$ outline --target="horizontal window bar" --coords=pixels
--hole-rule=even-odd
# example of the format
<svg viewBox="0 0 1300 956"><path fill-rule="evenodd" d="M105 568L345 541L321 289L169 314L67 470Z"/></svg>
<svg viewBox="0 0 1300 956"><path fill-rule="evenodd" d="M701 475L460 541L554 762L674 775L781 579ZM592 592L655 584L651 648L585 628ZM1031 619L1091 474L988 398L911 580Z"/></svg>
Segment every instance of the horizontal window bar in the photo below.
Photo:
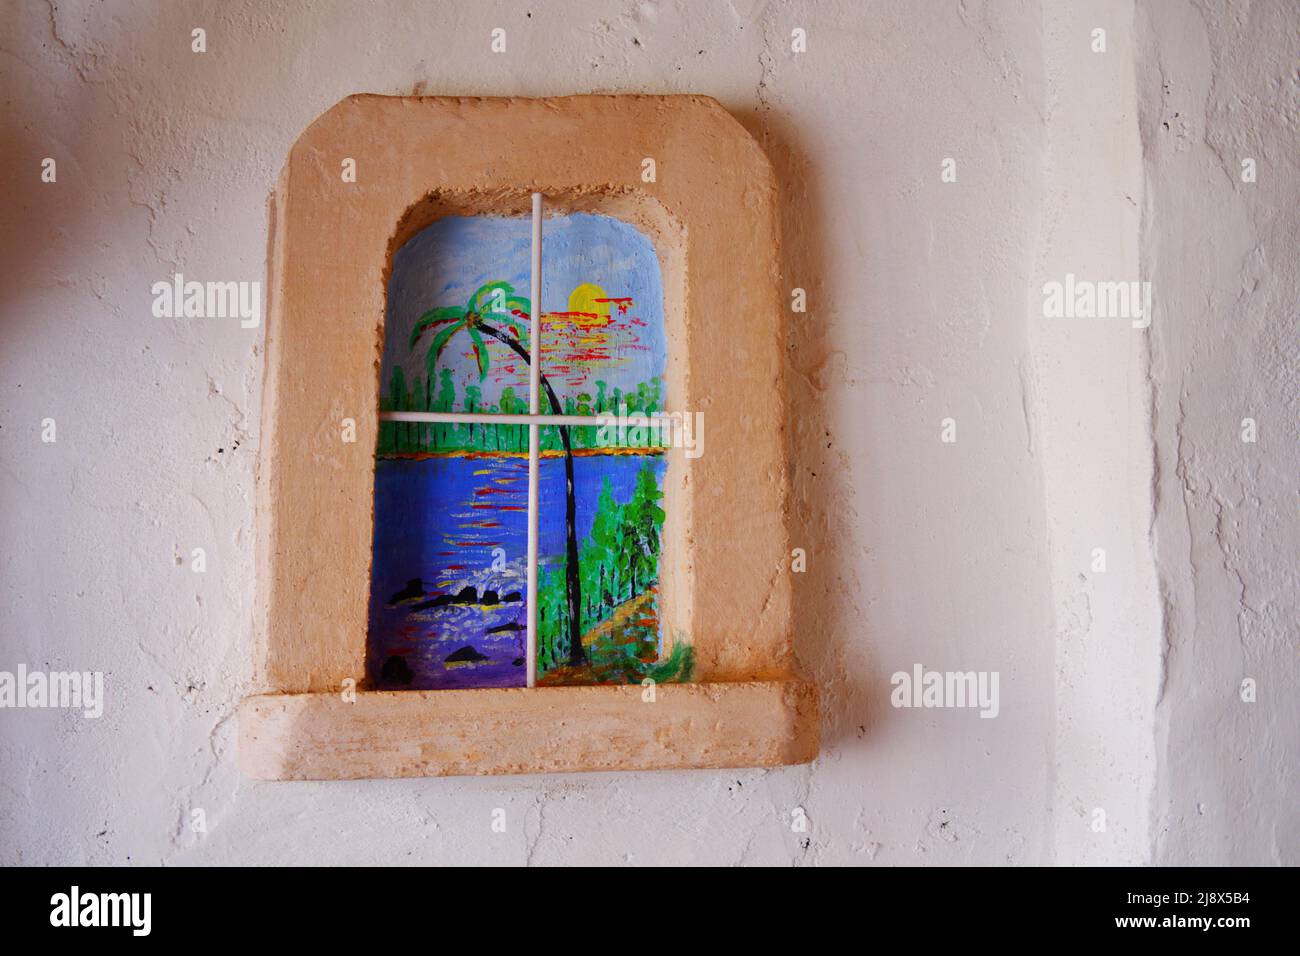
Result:
<svg viewBox="0 0 1300 956"><path fill-rule="evenodd" d="M598 427L607 421L612 424L617 421L616 416L608 415L580 416L576 415L482 414L402 411L380 412L380 421L423 423L458 423L526 425L530 424Z"/></svg>

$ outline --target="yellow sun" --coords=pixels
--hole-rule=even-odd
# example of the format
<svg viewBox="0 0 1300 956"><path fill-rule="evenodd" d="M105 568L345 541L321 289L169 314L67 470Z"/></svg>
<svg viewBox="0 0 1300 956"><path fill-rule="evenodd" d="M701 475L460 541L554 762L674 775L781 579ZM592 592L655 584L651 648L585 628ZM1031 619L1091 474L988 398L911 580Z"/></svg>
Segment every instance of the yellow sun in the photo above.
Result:
<svg viewBox="0 0 1300 956"><path fill-rule="evenodd" d="M604 290L596 284L584 283L575 288L569 297L568 308L570 320L579 325L604 325L610 321L610 305Z"/></svg>

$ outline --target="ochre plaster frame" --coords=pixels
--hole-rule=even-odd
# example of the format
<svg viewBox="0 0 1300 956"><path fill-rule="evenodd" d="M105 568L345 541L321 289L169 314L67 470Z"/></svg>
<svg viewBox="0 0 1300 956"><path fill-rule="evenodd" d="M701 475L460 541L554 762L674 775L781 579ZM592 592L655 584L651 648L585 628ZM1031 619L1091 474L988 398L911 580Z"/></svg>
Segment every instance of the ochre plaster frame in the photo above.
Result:
<svg viewBox="0 0 1300 956"><path fill-rule="evenodd" d="M815 688L795 675L783 462L778 244L774 174L756 142L714 100L697 96L581 96L547 99L410 98L361 95L342 100L305 131L290 152L272 203L266 378L258 482L258 619L254 677L257 694L244 700L240 715L241 762L248 775L271 780L777 765L810 761L819 747ZM651 237L661 260L669 338L668 411L704 412L704 456L670 456L663 590L667 639L691 639L696 661L695 683L659 685L650 701L640 686L376 692L364 688L375 450L386 281L393 253L412 234L445 214L525 213L533 190L545 193L548 211L591 210L629 221ZM344 182L340 172L345 158L356 160L356 182ZM656 182L642 181L643 158L655 159ZM355 421L355 442L343 440L345 419Z"/></svg>

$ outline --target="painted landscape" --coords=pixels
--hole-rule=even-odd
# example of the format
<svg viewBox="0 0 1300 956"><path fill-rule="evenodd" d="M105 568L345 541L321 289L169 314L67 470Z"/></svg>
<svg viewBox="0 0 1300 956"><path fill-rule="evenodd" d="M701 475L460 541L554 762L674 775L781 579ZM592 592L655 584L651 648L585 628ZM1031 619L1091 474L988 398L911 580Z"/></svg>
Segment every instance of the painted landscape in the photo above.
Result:
<svg viewBox="0 0 1300 956"><path fill-rule="evenodd" d="M530 600L537 600L539 620L537 671L539 685L690 679L691 649L683 640L666 656L658 605L666 460L651 436L631 432L612 445L597 427L541 427L538 594L526 593L528 427L501 423L424 424L387 422L381 425L375 473L375 525L367 663L371 685L389 690L522 686L526 683L525 630ZM516 414L528 412L529 219L453 216L424 229L397 252L389 284L381 397L381 409ZM541 341L542 413L650 415L662 409L666 351L659 266L651 243L635 229L609 217L575 214L545 221Z"/></svg>

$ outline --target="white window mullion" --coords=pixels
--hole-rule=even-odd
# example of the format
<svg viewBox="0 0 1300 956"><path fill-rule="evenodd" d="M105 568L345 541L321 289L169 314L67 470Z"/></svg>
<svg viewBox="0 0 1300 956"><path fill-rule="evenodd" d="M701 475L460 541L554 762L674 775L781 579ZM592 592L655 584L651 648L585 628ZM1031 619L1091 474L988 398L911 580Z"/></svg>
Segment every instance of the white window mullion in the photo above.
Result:
<svg viewBox="0 0 1300 956"><path fill-rule="evenodd" d="M599 426L605 424L617 424L617 419L611 415L541 415L486 413L395 411L384 411L379 414L380 420L393 422L498 425L519 425L536 424L540 425Z"/></svg>
<svg viewBox="0 0 1300 956"><path fill-rule="evenodd" d="M536 677L538 610L539 464L539 426L534 419L529 424L527 571L527 605L526 652L527 688L535 687ZM531 416L537 416L540 411L540 305L542 278L542 194L536 191L532 196L532 232L531 245L529 402Z"/></svg>

